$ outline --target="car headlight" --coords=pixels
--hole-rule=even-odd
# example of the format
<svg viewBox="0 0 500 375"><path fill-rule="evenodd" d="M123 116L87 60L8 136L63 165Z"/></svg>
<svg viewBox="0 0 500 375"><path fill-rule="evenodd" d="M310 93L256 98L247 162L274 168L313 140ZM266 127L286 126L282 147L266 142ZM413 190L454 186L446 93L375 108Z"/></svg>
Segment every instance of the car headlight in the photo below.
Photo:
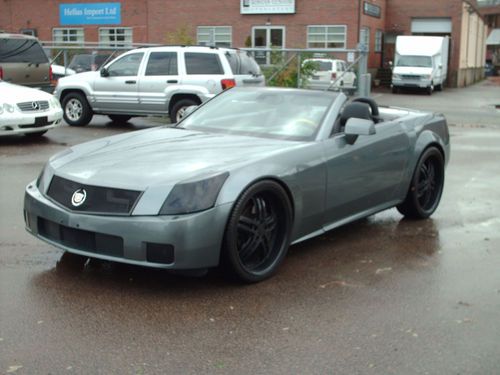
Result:
<svg viewBox="0 0 500 375"><path fill-rule="evenodd" d="M52 97L49 102L50 102L52 108L53 107L55 109L60 109L61 107L60 103L57 99L56 97Z"/></svg>
<svg viewBox="0 0 500 375"><path fill-rule="evenodd" d="M0 104L0 114L4 113L2 112L13 113L15 110L15 106L12 105L7 103L3 103L3 104L4 105Z"/></svg>
<svg viewBox="0 0 500 375"><path fill-rule="evenodd" d="M172 215L193 213L209 209L213 207L220 191L230 173L226 172L203 180L192 182L182 183L175 185L162 206L159 215Z"/></svg>
<svg viewBox="0 0 500 375"><path fill-rule="evenodd" d="M393 74L392 77L394 79L399 79L402 77L398 74Z"/></svg>
<svg viewBox="0 0 500 375"><path fill-rule="evenodd" d="M44 176L46 172L48 163L46 164L45 164L40 173L36 181L36 185L39 190L40 191L44 191Z"/></svg>

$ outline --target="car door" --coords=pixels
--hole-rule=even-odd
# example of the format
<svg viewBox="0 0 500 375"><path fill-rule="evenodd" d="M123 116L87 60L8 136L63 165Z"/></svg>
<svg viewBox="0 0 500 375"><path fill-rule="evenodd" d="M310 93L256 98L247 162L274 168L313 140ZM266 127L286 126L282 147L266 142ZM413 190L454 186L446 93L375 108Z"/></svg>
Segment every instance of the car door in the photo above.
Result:
<svg viewBox="0 0 500 375"><path fill-rule="evenodd" d="M155 51L150 53L148 57L144 74L139 76L139 91L140 111L147 113L168 113L168 100L166 92L169 86L174 86L179 84L178 64L178 56L177 52L171 51Z"/></svg>
<svg viewBox="0 0 500 375"><path fill-rule="evenodd" d="M138 76L140 67L144 56L144 52L137 52L128 54L118 58L106 67L107 75L100 75L95 79L94 86L95 109L105 113L110 112L131 113L140 111L138 92Z"/></svg>
<svg viewBox="0 0 500 375"><path fill-rule="evenodd" d="M325 226L327 227L352 216L373 210L378 207L382 208L390 202L395 201L397 192L400 187L409 160L410 140L400 122L395 121L376 123L376 134L358 137L356 141L351 145L347 143L344 133L339 133L324 142L324 149L327 171L327 185L325 219Z"/></svg>

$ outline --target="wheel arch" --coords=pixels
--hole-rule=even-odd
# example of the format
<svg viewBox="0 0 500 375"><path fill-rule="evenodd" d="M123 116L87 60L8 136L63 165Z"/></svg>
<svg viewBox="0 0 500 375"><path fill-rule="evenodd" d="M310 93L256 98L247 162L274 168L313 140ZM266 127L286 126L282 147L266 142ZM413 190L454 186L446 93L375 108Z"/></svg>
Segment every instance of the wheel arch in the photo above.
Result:
<svg viewBox="0 0 500 375"><path fill-rule="evenodd" d="M85 91L85 90L78 88L68 88L62 90L60 96L60 102L62 103L67 95L71 93L78 93L83 95L86 99L89 104L90 105L91 105L90 101L88 99L87 94Z"/></svg>
<svg viewBox="0 0 500 375"><path fill-rule="evenodd" d="M231 211L235 205L246 190L252 186L260 182L267 181L271 181L277 183L285 192L288 200L290 204L292 216L292 223L294 222L295 214L295 203L293 194L291 189L285 181L276 176L270 175L265 176L261 176L258 178L252 180L245 185L240 191L234 199L232 203Z"/></svg>
<svg viewBox="0 0 500 375"><path fill-rule="evenodd" d="M191 93L178 93L173 95L170 99L168 108L168 112L171 113L173 106L179 101L185 99L190 99L195 101L199 104L198 105L202 103L202 101L198 95Z"/></svg>

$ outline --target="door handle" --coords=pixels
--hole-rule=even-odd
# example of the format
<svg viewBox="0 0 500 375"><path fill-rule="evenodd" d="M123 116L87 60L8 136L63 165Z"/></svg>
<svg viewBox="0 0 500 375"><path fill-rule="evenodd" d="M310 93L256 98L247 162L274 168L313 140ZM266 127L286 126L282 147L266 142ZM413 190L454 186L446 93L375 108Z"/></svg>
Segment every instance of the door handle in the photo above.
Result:
<svg viewBox="0 0 500 375"><path fill-rule="evenodd" d="M134 80L129 80L125 81L125 84L134 84L138 83Z"/></svg>
<svg viewBox="0 0 500 375"><path fill-rule="evenodd" d="M170 83L178 83L178 80L168 80L165 82Z"/></svg>

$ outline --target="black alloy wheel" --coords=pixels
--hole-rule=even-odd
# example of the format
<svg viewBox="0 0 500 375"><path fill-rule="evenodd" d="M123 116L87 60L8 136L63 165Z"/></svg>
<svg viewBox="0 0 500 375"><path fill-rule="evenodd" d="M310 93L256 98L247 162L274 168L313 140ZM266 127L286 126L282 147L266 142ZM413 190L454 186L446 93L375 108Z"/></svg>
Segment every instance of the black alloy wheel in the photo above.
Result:
<svg viewBox="0 0 500 375"><path fill-rule="evenodd" d="M252 186L243 193L235 205L229 219L225 234L223 252L223 263L232 275L245 282L258 282L270 277L276 270L283 260L289 247L292 224L292 209L286 193L278 183L271 181L261 181Z"/></svg>
<svg viewBox="0 0 500 375"><path fill-rule="evenodd" d="M437 208L440 201L444 185L444 160L440 151L434 147L430 147L424 151L420 158L413 176L410 188L404 202L396 208L405 216L413 218L428 218Z"/></svg>

